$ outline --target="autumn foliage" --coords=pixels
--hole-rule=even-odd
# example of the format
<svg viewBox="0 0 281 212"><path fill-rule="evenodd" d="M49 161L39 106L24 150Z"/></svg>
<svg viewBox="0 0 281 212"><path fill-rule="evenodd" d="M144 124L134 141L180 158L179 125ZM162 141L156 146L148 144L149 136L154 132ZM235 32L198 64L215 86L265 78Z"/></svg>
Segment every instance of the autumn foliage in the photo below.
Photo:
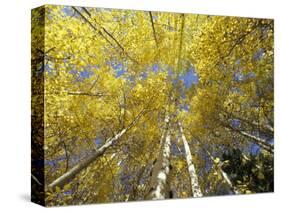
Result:
<svg viewBox="0 0 281 212"><path fill-rule="evenodd" d="M143 11L121 10L48 5L32 10L32 197L33 201L49 206L174 198L196 197L231 194L243 194L273 191L274 120L273 69L273 20Z"/></svg>

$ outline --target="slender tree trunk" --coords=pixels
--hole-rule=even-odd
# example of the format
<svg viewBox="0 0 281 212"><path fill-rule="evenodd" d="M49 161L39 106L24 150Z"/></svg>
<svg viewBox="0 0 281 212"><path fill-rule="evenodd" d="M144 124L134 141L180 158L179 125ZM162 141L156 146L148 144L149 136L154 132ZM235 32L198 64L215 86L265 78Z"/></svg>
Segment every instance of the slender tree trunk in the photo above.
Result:
<svg viewBox="0 0 281 212"><path fill-rule="evenodd" d="M198 138L195 137L197 136L192 135L201 147L208 155L211 160L212 160L215 165L217 169L221 174L224 180L229 186L235 194L240 194L239 188L238 190L232 183L230 179L227 174L227 173L224 172L222 168L222 163L220 160L218 165L210 152L204 147L200 139Z"/></svg>
<svg viewBox="0 0 281 212"><path fill-rule="evenodd" d="M218 167L218 168L222 175L224 180L229 186L235 194L241 194L239 190L234 186L228 176L222 169L219 164Z"/></svg>
<svg viewBox="0 0 281 212"><path fill-rule="evenodd" d="M76 165L67 172L58 178L48 185L48 188L51 189L55 188L56 186L61 187L63 186L76 176L77 174L87 167L99 157L104 154L105 151L111 146L115 143L138 121L145 111L146 110L142 110L134 120L127 127L123 129L113 137L108 139L104 144L103 146L102 146L94 152L93 153L90 157L80 163Z"/></svg>
<svg viewBox="0 0 281 212"><path fill-rule="evenodd" d="M213 162L217 169L221 174L224 180L235 194L241 194L241 193L232 183L229 177L226 172L223 171L222 167L222 163L223 162L219 161L219 164L217 164L214 158L209 151L204 148L204 149L207 153L210 158Z"/></svg>
<svg viewBox="0 0 281 212"><path fill-rule="evenodd" d="M235 119L237 119L252 126L257 127L258 130L260 128L266 131L272 135L273 133L274 135L274 128L268 124L261 124L255 121L252 121L248 120L245 118L233 113L231 113L223 109L222 109L224 113L225 113L229 116Z"/></svg>
<svg viewBox="0 0 281 212"><path fill-rule="evenodd" d="M182 126L180 122L178 122L180 134L181 134L182 140L184 145L186 161L187 161L189 176L190 176L192 192L193 193L193 197L202 197L203 195L200 188L199 184L198 179L192 157L190 149L187 141L185 135L184 135Z"/></svg>
<svg viewBox="0 0 281 212"><path fill-rule="evenodd" d="M156 162L154 166L152 171L152 175L150 184L150 188L148 196L147 200L148 199L154 199L152 200L160 199L164 199L168 197L169 195L168 181L168 177L170 170L170 153L171 137L169 127L170 123L169 116L165 116L165 127L163 139L161 145L160 151Z"/></svg>
<svg viewBox="0 0 281 212"><path fill-rule="evenodd" d="M229 125L224 123L225 122L220 121L224 127L228 129L238 133L243 136L249 138L255 143L262 148L272 154L274 153L274 149L273 145L269 144L266 139L261 138L257 136L251 134L247 132L242 130L236 129Z"/></svg>
<svg viewBox="0 0 281 212"><path fill-rule="evenodd" d="M55 180L50 184L49 183L48 188L52 189L56 187L57 186L61 187L67 183L72 179L81 171L86 168L90 164L97 158L102 155L105 151L107 149L123 135L127 130L128 129L124 129L112 138L108 139L103 146L102 146L97 150L88 158L75 166L72 168L67 172L60 177Z"/></svg>
<svg viewBox="0 0 281 212"><path fill-rule="evenodd" d="M271 153L273 153L274 152L273 147L271 144L267 143L267 141L266 140L259 137L253 135L244 131L238 131L240 134L252 139L261 147Z"/></svg>

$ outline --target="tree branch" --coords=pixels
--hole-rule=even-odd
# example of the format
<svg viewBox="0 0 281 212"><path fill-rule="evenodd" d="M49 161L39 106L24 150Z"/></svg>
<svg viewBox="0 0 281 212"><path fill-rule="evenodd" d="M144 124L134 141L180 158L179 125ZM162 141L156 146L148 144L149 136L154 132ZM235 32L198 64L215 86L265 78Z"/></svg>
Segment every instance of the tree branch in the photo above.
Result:
<svg viewBox="0 0 281 212"><path fill-rule="evenodd" d="M100 27L104 32L106 35L110 37L119 48L124 55L129 59L135 63L138 64L140 63L133 58L126 52L124 48L114 36L106 29L102 26L100 26ZM106 37L101 31L97 29L97 27L92 24L82 13L73 6L72 8L81 16L83 20L91 26L94 30L98 32L99 35L103 38L114 48L115 48L114 44L107 38ZM90 13L87 9L83 7L83 10L88 12L87 13L87 14L91 14Z"/></svg>
<svg viewBox="0 0 281 212"><path fill-rule="evenodd" d="M154 39L157 47L158 49L158 41L156 36L156 32L154 24L152 12L150 10L149 12L150 20L153 32Z"/></svg>

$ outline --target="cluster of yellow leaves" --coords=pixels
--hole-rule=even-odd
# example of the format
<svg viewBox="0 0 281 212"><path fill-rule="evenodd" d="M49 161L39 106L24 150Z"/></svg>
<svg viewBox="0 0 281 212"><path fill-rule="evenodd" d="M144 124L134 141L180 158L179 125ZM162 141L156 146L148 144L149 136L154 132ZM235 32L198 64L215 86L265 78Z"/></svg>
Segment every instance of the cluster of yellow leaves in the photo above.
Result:
<svg viewBox="0 0 281 212"><path fill-rule="evenodd" d="M109 151L119 152L119 158L111 153L102 156L97 163L91 165L70 184L49 194L47 200L52 204L61 204L79 202L106 202L112 200L112 191L118 191L119 174L123 171L119 164L121 160L134 167L140 164L144 166L151 160L156 158L156 154L150 154L159 148L159 142L163 128L163 119L165 111L176 116L190 132L186 137L191 141L193 134L206 139L212 133L220 137L222 142L228 142L228 131L223 130L220 120L225 118L225 113L238 113L247 118L258 117L260 123L268 124L268 117L272 117L273 103L272 85L273 73L273 26L271 20L179 14L156 12L130 11L58 6L46 6L43 11L35 11L33 15L32 38L32 60L34 61L33 76L43 74L44 78L44 88L38 90L45 95L45 111L44 115L45 137L45 152L46 162L61 157L70 157L67 165L65 159L60 161L55 169L48 167L45 172L47 184L64 173L67 166L71 167L100 145L134 120L142 110L147 111L120 141L120 145ZM186 90L182 82L175 86L173 82L193 64L199 77L199 85ZM187 172L179 177L180 171L187 168L183 160L172 161L175 168L174 179L186 179ZM189 196L190 186L175 181L174 186L180 188L179 196L184 197ZM39 96L32 98L33 106L41 100ZM73 198L63 194L69 190L74 193ZM218 181L221 177L218 173L211 174ZM40 81L34 80L34 87L40 87ZM188 106L188 111L179 109L180 105ZM117 69L114 65L122 66L121 74ZM101 139L101 144L96 144L96 139ZM196 164L203 163L195 157ZM152 71L154 64L159 67ZM182 93L186 94L187 98L182 98ZM124 157L129 153L125 151L130 151L130 156ZM262 110L256 108L257 103ZM37 70L44 68L43 72Z"/></svg>
<svg viewBox="0 0 281 212"><path fill-rule="evenodd" d="M190 102L190 112L186 119L186 124L190 126L190 130L199 134L208 134L220 129L222 125L220 122L226 114L239 114L247 120L262 123L268 123L273 116L273 53L273 27L272 20L265 20L244 18L228 17L210 17L201 24L188 50L199 77L199 85Z"/></svg>

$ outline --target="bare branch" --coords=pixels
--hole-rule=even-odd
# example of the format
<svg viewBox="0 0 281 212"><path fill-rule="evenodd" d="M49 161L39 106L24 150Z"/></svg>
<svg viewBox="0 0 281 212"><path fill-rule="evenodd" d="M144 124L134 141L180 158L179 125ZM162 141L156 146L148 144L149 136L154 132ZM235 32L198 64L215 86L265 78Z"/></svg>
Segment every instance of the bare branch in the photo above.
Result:
<svg viewBox="0 0 281 212"><path fill-rule="evenodd" d="M149 14L152 28L153 32L154 39L157 47L158 49L158 41L156 36L156 32L154 24L152 12L150 11L149 10Z"/></svg>

